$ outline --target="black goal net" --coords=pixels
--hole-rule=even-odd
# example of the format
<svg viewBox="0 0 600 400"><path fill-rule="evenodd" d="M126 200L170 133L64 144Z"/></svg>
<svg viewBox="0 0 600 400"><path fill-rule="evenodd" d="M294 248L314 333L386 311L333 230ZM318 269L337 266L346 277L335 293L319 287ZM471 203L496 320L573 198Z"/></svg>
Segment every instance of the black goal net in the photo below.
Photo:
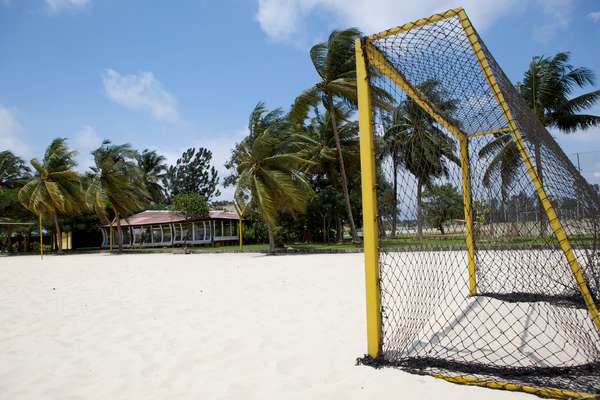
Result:
<svg viewBox="0 0 600 400"><path fill-rule="evenodd" d="M364 38L362 44L373 107L370 111L375 147L377 215L379 238L379 284L381 331L381 348L376 358L366 357L364 363L395 366L417 373L442 377L455 382L531 392L542 396L592 398L600 394L600 315L599 201L597 188L589 186L496 63L462 10L457 9Z"/></svg>

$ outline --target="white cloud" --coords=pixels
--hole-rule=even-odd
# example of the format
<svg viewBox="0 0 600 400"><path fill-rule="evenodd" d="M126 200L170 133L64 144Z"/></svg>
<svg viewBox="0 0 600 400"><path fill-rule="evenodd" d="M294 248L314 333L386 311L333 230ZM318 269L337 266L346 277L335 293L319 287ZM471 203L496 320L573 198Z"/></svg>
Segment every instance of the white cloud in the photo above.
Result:
<svg viewBox="0 0 600 400"><path fill-rule="evenodd" d="M374 33L416 19L452 8L462 6L466 9L470 17L480 28L488 25L495 19L506 14L520 3L516 0L423 0L419 1L373 0L367 1L361 0L260 0L256 18L264 32L274 40L286 40L301 28L302 20L315 11L322 10L333 13L342 23L359 27L367 33Z"/></svg>
<svg viewBox="0 0 600 400"><path fill-rule="evenodd" d="M23 138L25 131L22 125L20 124L15 115L15 111L4 106L0 105L0 151L5 150L10 150L20 157L28 158L31 157L32 152L30 147L23 140Z"/></svg>
<svg viewBox="0 0 600 400"><path fill-rule="evenodd" d="M86 172L94 163L90 153L101 145L102 141L93 127L88 125L83 127L75 133L72 143L73 148L78 152L77 160L78 164L78 168L80 172Z"/></svg>
<svg viewBox="0 0 600 400"><path fill-rule="evenodd" d="M543 21L541 25L534 28L533 33L536 40L543 42L547 42L558 33L567 29L570 25L574 6L574 0L536 0L537 8L542 11Z"/></svg>
<svg viewBox="0 0 600 400"><path fill-rule="evenodd" d="M357 26L368 34L378 32L409 21L421 18L456 7L464 7L471 19L478 29L484 29L500 17L515 11L520 11L528 6L541 7L544 13L545 22L539 34L540 37L564 28L570 19L573 0L424 0L416 1L382 0L259 0L256 18L264 32L272 39L278 41L286 41L299 34L303 28L304 19L313 13L320 11L332 13L339 23L348 26Z"/></svg>
<svg viewBox="0 0 600 400"><path fill-rule="evenodd" d="M58 14L64 11L69 10L74 10L86 8L90 5L90 0L44 0L47 8L48 12L52 14Z"/></svg>
<svg viewBox="0 0 600 400"><path fill-rule="evenodd" d="M587 15L595 22L600 22L600 11L595 11L597 12L592 12Z"/></svg>
<svg viewBox="0 0 600 400"><path fill-rule="evenodd" d="M158 79L157 80L152 72L141 72L138 74L122 75L118 72L112 69L107 69L102 76L103 83L105 92L108 97L116 103L125 107L138 110L149 110L156 120L168 122L178 122L180 119L177 107L177 102L174 96L166 90Z"/></svg>

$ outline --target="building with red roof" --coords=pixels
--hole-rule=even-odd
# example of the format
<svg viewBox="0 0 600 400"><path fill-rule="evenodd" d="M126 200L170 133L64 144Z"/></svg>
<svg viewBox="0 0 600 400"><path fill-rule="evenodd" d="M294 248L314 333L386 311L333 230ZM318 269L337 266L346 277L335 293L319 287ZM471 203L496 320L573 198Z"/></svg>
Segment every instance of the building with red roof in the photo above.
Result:
<svg viewBox="0 0 600 400"><path fill-rule="evenodd" d="M239 216L235 211L223 210L211 210L207 218L200 218L187 221L181 213L169 210L147 210L122 219L120 223L123 231L123 247L163 247L186 244L210 244L218 242L234 242L239 240ZM106 225L101 228L102 238L102 247L106 248L110 247L110 226ZM118 244L116 222L113 226L113 245Z"/></svg>

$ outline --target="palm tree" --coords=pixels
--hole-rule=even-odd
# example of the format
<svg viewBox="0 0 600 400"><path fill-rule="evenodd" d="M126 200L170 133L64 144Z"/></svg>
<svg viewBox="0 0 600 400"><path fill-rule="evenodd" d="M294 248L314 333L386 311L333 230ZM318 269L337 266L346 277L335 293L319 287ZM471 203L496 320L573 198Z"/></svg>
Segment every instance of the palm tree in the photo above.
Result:
<svg viewBox="0 0 600 400"><path fill-rule="evenodd" d="M379 158L390 157L392 168L391 208L392 222L391 234L393 238L396 234L397 228L398 200L397 202L398 188L398 171L402 164L403 134L410 128L411 124L410 118L406 118L407 114L403 108L399 107L393 111L391 118L384 118L384 125L386 126L383 136L379 142L380 151L378 151Z"/></svg>
<svg viewBox="0 0 600 400"><path fill-rule="evenodd" d="M112 225L112 221L116 220L118 232L118 241L119 251L121 251L123 238L121 224L121 218L127 216L144 208L150 199L150 195L144 184L143 173L137 165L136 159L137 153L129 144L113 145L109 140L105 140L100 147L92 152L96 166L91 168L93 172L91 180L86 192L86 202L89 208L95 212L103 223L108 223ZM109 209L112 213L113 219L109 219Z"/></svg>
<svg viewBox="0 0 600 400"><path fill-rule="evenodd" d="M595 105L600 99L600 90L590 91L569 99L575 89L581 89L588 85L594 85L594 74L590 69L583 67L575 67L569 64L570 53L562 52L549 58L540 56L533 57L528 70L526 71L522 82L516 84L520 93L535 114L546 127L554 127L565 133L570 133L596 126L600 126L600 116L580 113Z"/></svg>
<svg viewBox="0 0 600 400"><path fill-rule="evenodd" d="M160 155L154 150L144 149L141 154L137 154L136 158L138 166L142 174L142 178L145 186L149 193L154 204L158 204L165 201L164 189L160 183L165 177L167 171L167 167L165 163L166 159L164 156Z"/></svg>
<svg viewBox="0 0 600 400"><path fill-rule="evenodd" d="M25 179L30 177L31 170L25 163L23 159L15 155L10 150L0 151L0 190L7 188L13 188L21 183Z"/></svg>
<svg viewBox="0 0 600 400"><path fill-rule="evenodd" d="M594 105L600 98L600 90L588 92L569 99L575 89L594 84L594 75L592 71L583 67L574 67L569 64L569 53L562 52L549 58L540 56L533 57L528 69L524 74L524 79L515 85L521 95L543 125L547 127L553 127L565 133L572 133L578 130L583 130L600 125L600 116L579 113ZM481 149L479 153L480 157L493 157L488 166L484 175L484 185L488 187L491 183L490 177L498 173L501 179L501 186L503 203L507 197L507 189L515 178L516 172L522 164L512 137L508 134L496 135L494 139ZM538 140L533 143L536 169L539 179L543 182L543 174L541 144ZM538 209L540 225L540 235L546 232L545 212L540 202Z"/></svg>
<svg viewBox="0 0 600 400"><path fill-rule="evenodd" d="M328 110L336 146L342 188L353 241L358 243L358 238L351 207L345 163L334 110L334 97L350 105L356 104L357 96L354 41L362 34L356 27L344 30L331 32L327 42L317 44L310 49L310 56L313 64L321 80L317 84L301 93L295 100L290 113L290 118L296 122L302 121L306 116L310 107L321 102L325 109Z"/></svg>
<svg viewBox="0 0 600 400"><path fill-rule="evenodd" d="M279 117L272 119L268 124L260 117L265 115L265 110L255 108L251 116L251 122L262 121L253 127L256 128L247 139L238 145L234 153L237 176L238 191L249 191L260 213L268 228L269 240L271 251L275 249L275 237L274 230L278 223L279 213L295 214L304 210L312 193L312 188L301 170L310 162L296 153L289 151L289 143L286 139L286 134L282 131L286 126Z"/></svg>
<svg viewBox="0 0 600 400"><path fill-rule="evenodd" d="M392 115L391 122L387 127L384 139L388 145L387 151L392 158L394 171L393 196L393 212L397 213L397 179L398 169L401 165L414 175L417 180L416 208L417 226L417 237L422 239L423 223L422 191L424 185L431 183L432 179L447 176L449 172L446 160L456 163L460 162L455 153L455 145L452 139L437 126L433 118L410 98L400 103ZM450 119L456 108L456 100L446 98L447 94L441 87L439 82L434 80L427 80L417 87L440 112ZM395 220L393 230L395 232ZM397 218L396 213L393 220Z"/></svg>
<svg viewBox="0 0 600 400"><path fill-rule="evenodd" d="M316 110L314 116L307 125L296 125L297 132L291 136L292 141L291 146L297 149L302 158L312 161L307 167L307 172L317 175L331 186L336 186L339 171L338 167L336 142L331 124L332 120L329 116L329 110L322 115ZM335 119L342 152L345 162L356 164L356 168L350 169L357 172L359 159L358 152L359 147L358 140L358 124L354 121L350 121L353 110L339 103L334 109L337 115Z"/></svg>
<svg viewBox="0 0 600 400"><path fill-rule="evenodd" d="M73 170L77 165L74 159L76 152L69 149L64 138L58 138L53 140L46 150L42 163L35 158L31 160L35 173L31 180L18 191L18 199L24 207L40 217L45 216L53 219L58 247L58 252L62 254L62 238L61 229L58 218L59 215L70 215L78 213L82 208L83 193L79 174Z"/></svg>
<svg viewBox="0 0 600 400"><path fill-rule="evenodd" d="M501 206L504 210L504 205L508 199L508 190L513 183L517 176L518 167L521 165L521 158L517 146L510 133L501 133L499 134L494 134L494 139L483 146L478 153L478 157L483 160L490 159L487 163L487 166L483 176L482 182L484 186L490 188L493 184L495 177L500 177Z"/></svg>

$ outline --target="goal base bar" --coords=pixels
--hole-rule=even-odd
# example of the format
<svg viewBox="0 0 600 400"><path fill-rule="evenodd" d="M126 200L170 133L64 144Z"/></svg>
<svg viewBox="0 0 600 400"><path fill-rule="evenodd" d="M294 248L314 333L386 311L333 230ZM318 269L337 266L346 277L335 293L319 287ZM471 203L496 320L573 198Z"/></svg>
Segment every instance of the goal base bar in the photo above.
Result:
<svg viewBox="0 0 600 400"><path fill-rule="evenodd" d="M491 380L477 377L459 376L454 376L442 374L431 374L430 376L448 381L452 383L503 390L528 393L547 398L572 399L586 399L591 400L598 399L595 394L586 392L573 391L556 388L531 386L512 383L499 380Z"/></svg>

